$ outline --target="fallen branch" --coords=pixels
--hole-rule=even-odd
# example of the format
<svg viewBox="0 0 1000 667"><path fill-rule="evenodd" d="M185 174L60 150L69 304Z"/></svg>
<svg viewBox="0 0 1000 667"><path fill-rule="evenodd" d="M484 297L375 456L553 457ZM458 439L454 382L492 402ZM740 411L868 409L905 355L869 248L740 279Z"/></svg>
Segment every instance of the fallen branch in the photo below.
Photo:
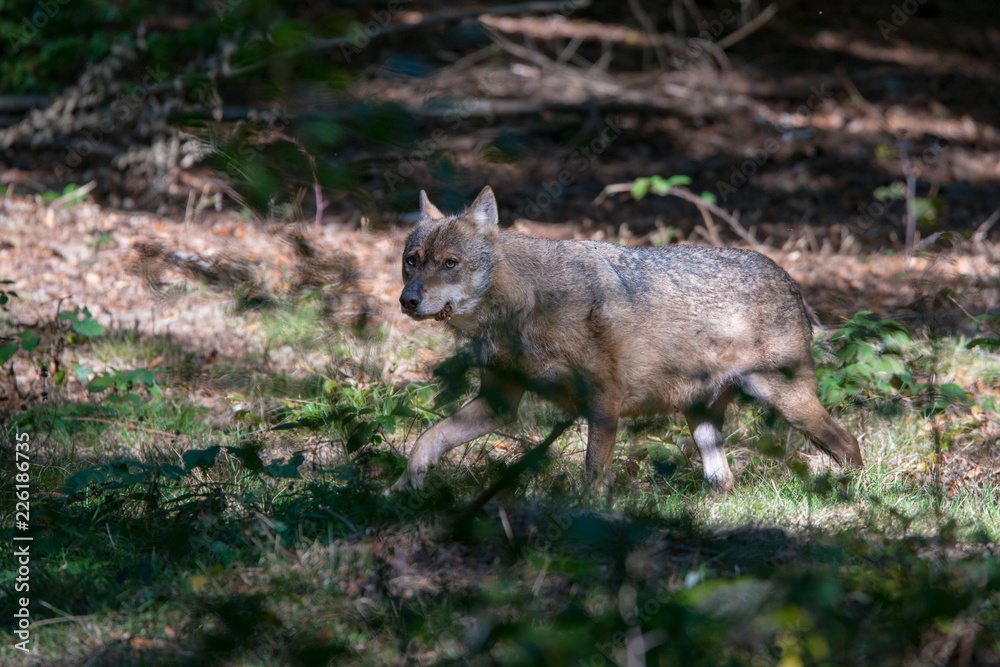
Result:
<svg viewBox="0 0 1000 667"><path fill-rule="evenodd" d="M50 97L46 95L30 94L23 95L6 95L0 96L0 112L27 112L34 108L44 107L48 105L50 101Z"/></svg>
<svg viewBox="0 0 1000 667"><path fill-rule="evenodd" d="M709 211L726 222L737 235L753 247L756 247L756 243L735 217L714 204L706 201L685 188L673 186L668 189L666 196L672 195L688 201L696 206L706 221L706 227L714 243L718 238L718 234L708 215ZM631 192L634 184L630 182L607 185L593 201L596 206L604 201L610 195Z"/></svg>
<svg viewBox="0 0 1000 667"><path fill-rule="evenodd" d="M526 12L566 12L583 8L590 4L590 0L558 0L552 1L547 0L513 4L432 15L413 23L393 23L382 26L366 34L371 39L404 31L424 28L434 25L459 21L486 15L511 14ZM343 46L354 45L355 36L314 40L299 48L279 53L272 57L291 57L328 50ZM231 70L225 73L227 77L233 77L255 71L265 66L271 59L266 59L247 66Z"/></svg>
<svg viewBox="0 0 1000 667"><path fill-rule="evenodd" d="M555 16L521 18L485 16L478 19L483 24L504 33L524 35L538 40L553 39L563 39L585 41L596 41L620 44L627 47L645 47L664 46L678 51L685 47L685 41L669 35L650 35L622 25L611 25L590 21L570 21L560 15Z"/></svg>
<svg viewBox="0 0 1000 667"><path fill-rule="evenodd" d="M489 118L504 116L535 115L545 112L564 113L643 113L656 116L688 115L692 117L719 117L756 107L756 102L742 97L737 98L743 103L715 106L694 95L691 101L685 100L658 104L624 99L591 99L576 103L541 101L522 99L494 99L432 100L418 108L410 107L407 112L418 118L452 120L458 118L484 117Z"/></svg>
<svg viewBox="0 0 1000 667"><path fill-rule="evenodd" d="M723 51L744 39L757 30L774 17L778 10L778 6L776 3L770 5L753 19L732 33L721 39L717 42L717 46Z"/></svg>
<svg viewBox="0 0 1000 667"><path fill-rule="evenodd" d="M401 32L488 15L512 14L526 12L566 12L584 8L590 4L590 0L543 0L432 15L412 23L390 23L365 34L369 40ZM260 70L276 59L294 57L324 51L343 46L355 46L356 35L312 40L301 47L279 52L252 64L237 68L229 68L224 65L222 71L184 75L149 88L145 91L150 95L175 89L180 85L213 77L224 78L234 78Z"/></svg>
<svg viewBox="0 0 1000 667"><path fill-rule="evenodd" d="M174 432L169 432L141 426L131 422L120 420L87 417L61 416L60 419L64 421L91 422L119 426L154 435L158 435L172 439L179 437L183 437Z"/></svg>
<svg viewBox="0 0 1000 667"><path fill-rule="evenodd" d="M540 443L506 469L500 479L493 485L484 491L463 510L456 519L453 525L453 531L458 535L467 534L467 528L472 519L479 513L488 501L501 491L513 485L517 478L523 473L541 464L547 456L547 450L566 429L573 424L575 420L569 419L557 423L547 437Z"/></svg>
<svg viewBox="0 0 1000 667"><path fill-rule="evenodd" d="M543 68L556 71L579 82L581 86L593 93L614 96L621 92L621 86L605 75L593 72L586 72L551 59L541 53L513 43L494 29L486 27L497 46L514 56L529 61Z"/></svg>

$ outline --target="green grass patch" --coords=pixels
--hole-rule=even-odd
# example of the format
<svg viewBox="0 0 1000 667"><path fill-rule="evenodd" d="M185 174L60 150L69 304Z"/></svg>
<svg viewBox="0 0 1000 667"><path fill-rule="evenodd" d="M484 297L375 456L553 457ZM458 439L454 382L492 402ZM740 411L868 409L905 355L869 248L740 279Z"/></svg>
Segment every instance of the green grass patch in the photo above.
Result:
<svg viewBox="0 0 1000 667"><path fill-rule="evenodd" d="M398 368L419 366L419 349L446 355L450 344L440 337L308 337L320 311L274 316L261 330L262 350L303 345L322 361L294 378L254 352L203 372L194 358L164 341L109 332L85 339L65 320L59 334L108 366L105 370L68 375L57 397L12 418L0 435L0 541L12 544L17 434L29 433L33 441L31 476L31 604L36 652L56 662L134 664L626 664L630 651L650 664L759 665L911 664L927 656L987 665L1000 654L1000 514L996 479L985 466L997 458L997 443L985 437L995 396L984 379L997 376L993 353L962 338L928 340L864 316L819 349L824 396L847 429L860 436L868 467L858 475L834 470L798 434L757 406L743 406L729 414L727 447L738 481L734 493L714 496L702 476L697 450L679 419L669 417L623 425L615 473L616 506L607 511L586 493L580 430L568 429L543 465L497 496L468 524L455 524L461 510L487 486L497 482L532 441L540 441L559 415L544 401L526 401L520 426L460 448L429 475L423 491L388 497L383 492L406 464L401 454L417 435L462 401L429 383L391 383ZM183 394L201 383L223 388L246 406L221 426ZM47 360L54 334L44 332L37 346L19 336L16 355ZM14 569L0 573L0 597L6 606L16 596ZM8 647L16 640L11 616L0 617L0 640ZM159 360L153 377L134 372Z"/></svg>

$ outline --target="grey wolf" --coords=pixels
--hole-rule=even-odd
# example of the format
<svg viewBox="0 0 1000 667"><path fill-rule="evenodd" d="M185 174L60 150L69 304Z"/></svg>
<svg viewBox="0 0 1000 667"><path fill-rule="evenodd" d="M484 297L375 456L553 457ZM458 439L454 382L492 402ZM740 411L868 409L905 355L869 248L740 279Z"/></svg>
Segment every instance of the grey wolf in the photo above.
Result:
<svg viewBox="0 0 1000 667"><path fill-rule="evenodd" d="M607 478L620 417L682 411L702 458L705 477L716 490L729 491L735 483L722 446L725 409L742 392L774 407L783 417L843 466L862 467L862 457L857 440L832 419L817 398L810 323L797 285L785 271L763 254L743 249L675 245L658 248L632 248L595 241L555 241L500 231L494 192L487 186L463 214L445 215L421 192L421 216L407 239L402 257L401 312L417 320L440 320L469 344L481 373L480 395L418 437L396 488L421 485L428 470L448 451L513 421L524 391L535 391L588 422L586 468L611 497Z"/></svg>

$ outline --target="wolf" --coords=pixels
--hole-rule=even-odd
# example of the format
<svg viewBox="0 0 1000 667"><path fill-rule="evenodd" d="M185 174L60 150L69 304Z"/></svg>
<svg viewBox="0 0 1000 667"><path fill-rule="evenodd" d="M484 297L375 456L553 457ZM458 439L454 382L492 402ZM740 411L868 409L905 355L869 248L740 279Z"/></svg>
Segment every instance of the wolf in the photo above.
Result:
<svg viewBox="0 0 1000 667"><path fill-rule="evenodd" d="M705 477L715 491L730 491L735 483L723 447L722 427L727 406L737 397L747 394L771 406L841 465L860 468L863 463L858 441L832 419L817 398L811 327L799 289L790 276L770 259L753 250L682 245L636 249L605 242L543 239L499 230L496 197L488 185L464 213L445 216L421 191L419 221L408 236L402 256L403 289L399 299L403 313L416 320L439 320L468 343L481 377L479 394L454 414L431 427L417 439L396 489L421 486L428 470L448 451L514 421L524 391L537 392L588 423L586 467L610 501L609 471L620 417L682 412L702 458Z"/></svg>

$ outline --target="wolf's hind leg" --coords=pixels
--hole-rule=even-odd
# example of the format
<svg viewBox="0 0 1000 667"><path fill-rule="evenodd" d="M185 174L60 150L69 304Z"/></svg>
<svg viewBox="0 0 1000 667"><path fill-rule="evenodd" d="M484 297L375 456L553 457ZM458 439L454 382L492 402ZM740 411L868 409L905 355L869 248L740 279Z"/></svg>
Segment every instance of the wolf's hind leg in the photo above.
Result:
<svg viewBox="0 0 1000 667"><path fill-rule="evenodd" d="M513 421L516 417L517 408L524 390L509 383L499 383L483 372L481 393L454 414L431 427L418 438L409 456L406 471L391 489L400 491L408 486L416 489L422 486L428 469L436 464L441 457L452 449L491 432Z"/></svg>
<svg viewBox="0 0 1000 667"><path fill-rule="evenodd" d="M721 396L710 406L700 404L687 409L684 413L692 436L701 453L705 478L716 492L730 491L734 485L734 479L728 464L723 446L723 427L726 408L729 402L729 396Z"/></svg>

